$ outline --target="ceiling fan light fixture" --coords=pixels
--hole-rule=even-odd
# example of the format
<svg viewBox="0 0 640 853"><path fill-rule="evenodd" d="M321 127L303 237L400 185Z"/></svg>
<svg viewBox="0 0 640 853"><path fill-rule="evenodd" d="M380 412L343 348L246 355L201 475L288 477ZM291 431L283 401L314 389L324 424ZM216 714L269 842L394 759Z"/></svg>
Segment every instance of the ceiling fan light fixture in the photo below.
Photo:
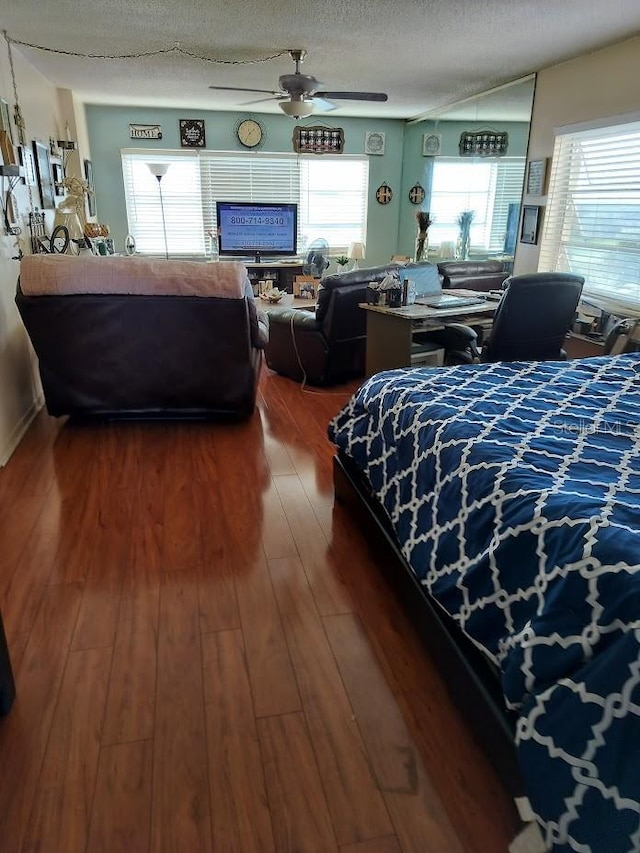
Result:
<svg viewBox="0 0 640 853"><path fill-rule="evenodd" d="M288 116L297 119L309 116L313 111L313 103L305 100L288 100L279 102L280 109Z"/></svg>

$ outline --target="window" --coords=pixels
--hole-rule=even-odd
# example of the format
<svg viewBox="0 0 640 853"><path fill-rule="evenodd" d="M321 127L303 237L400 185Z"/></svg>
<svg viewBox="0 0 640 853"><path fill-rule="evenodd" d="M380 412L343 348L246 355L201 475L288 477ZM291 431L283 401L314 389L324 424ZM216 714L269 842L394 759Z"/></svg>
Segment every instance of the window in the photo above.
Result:
<svg viewBox="0 0 640 853"><path fill-rule="evenodd" d="M122 152L123 173L129 232L135 237L137 251L143 254L165 255L163 223L163 211L167 238L167 251L174 257L188 255L203 255L205 251L205 239L201 199L199 165L197 157L191 152L183 154L175 153L141 152ZM152 163L169 163L171 167L162 179L160 188L157 179L150 171L147 164ZM162 207L159 201L162 192Z"/></svg>
<svg viewBox="0 0 640 853"><path fill-rule="evenodd" d="M471 210L475 213L471 227L471 249L480 253L502 253L504 248L510 204L519 204L521 199L525 164L525 158L502 158L491 161L440 157L434 162L431 199L429 209L433 222L429 230L429 242L435 245L450 241L455 243L459 235L458 218L462 211Z"/></svg>
<svg viewBox="0 0 640 853"><path fill-rule="evenodd" d="M325 238L333 252L346 252L351 242L365 242L368 189L368 162L365 158L344 156L307 158L292 154L252 154L228 152L166 152L160 156L155 152L137 149L122 151L122 159L129 230L136 238L138 250L143 253L164 254L160 200L157 181L145 164L149 162L168 162L172 165L161 182L169 250L172 256L183 254L203 255L207 247L209 234L215 229L215 200L294 202L298 204L298 249L301 253L314 239Z"/></svg>
<svg viewBox="0 0 640 853"><path fill-rule="evenodd" d="M640 310L640 121L626 124L559 134L556 139L550 183L549 200L543 231L538 270L572 272L585 277L584 293L609 310Z"/></svg>

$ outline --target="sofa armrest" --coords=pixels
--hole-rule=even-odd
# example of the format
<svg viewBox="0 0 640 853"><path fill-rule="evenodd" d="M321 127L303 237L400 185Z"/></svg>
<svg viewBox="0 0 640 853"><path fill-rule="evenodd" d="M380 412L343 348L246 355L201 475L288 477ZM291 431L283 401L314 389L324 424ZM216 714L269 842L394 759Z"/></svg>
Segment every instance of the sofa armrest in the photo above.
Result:
<svg viewBox="0 0 640 853"><path fill-rule="evenodd" d="M271 326L279 325L293 325L297 331L304 333L306 331L318 331L320 327L314 312L300 309L285 307L280 307L269 312L269 322Z"/></svg>

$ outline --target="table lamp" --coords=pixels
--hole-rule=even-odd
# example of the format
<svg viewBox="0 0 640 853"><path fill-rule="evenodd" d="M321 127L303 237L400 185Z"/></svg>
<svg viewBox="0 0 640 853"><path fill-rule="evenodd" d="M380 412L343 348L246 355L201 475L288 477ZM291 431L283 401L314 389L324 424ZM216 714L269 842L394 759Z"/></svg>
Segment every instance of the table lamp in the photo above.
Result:
<svg viewBox="0 0 640 853"><path fill-rule="evenodd" d="M348 253L348 257L354 261L351 270L356 270L359 268L358 261L365 258L365 248L363 242L351 242Z"/></svg>
<svg viewBox="0 0 640 853"><path fill-rule="evenodd" d="M164 210L163 199L161 184L162 179L167 172L171 164L167 163L146 163L150 171L157 179L159 188L162 220L165 250L165 256L168 260L168 247L166 231L166 226Z"/></svg>

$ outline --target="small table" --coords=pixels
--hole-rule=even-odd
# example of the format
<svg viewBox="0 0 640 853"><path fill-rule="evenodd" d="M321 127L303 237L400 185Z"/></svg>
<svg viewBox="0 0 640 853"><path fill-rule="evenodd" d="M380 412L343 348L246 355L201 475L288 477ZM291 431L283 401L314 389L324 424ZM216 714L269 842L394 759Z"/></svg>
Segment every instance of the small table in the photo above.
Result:
<svg viewBox="0 0 640 853"><path fill-rule="evenodd" d="M267 313L273 310L281 307L296 308L314 311L316 306L316 299L295 297L291 294L286 294L277 302L271 302L256 296L256 304Z"/></svg>
<svg viewBox="0 0 640 853"><path fill-rule="evenodd" d="M412 339L415 331L427 332L443 329L448 322L461 322L478 326L478 321L488 321L488 326L498 305L497 301L486 300L477 305L439 309L416 304L399 308L390 308L366 304L360 305L367 313L366 362L366 377L385 370L411 366L412 362ZM484 294L458 290L455 295L468 296L479 296Z"/></svg>

